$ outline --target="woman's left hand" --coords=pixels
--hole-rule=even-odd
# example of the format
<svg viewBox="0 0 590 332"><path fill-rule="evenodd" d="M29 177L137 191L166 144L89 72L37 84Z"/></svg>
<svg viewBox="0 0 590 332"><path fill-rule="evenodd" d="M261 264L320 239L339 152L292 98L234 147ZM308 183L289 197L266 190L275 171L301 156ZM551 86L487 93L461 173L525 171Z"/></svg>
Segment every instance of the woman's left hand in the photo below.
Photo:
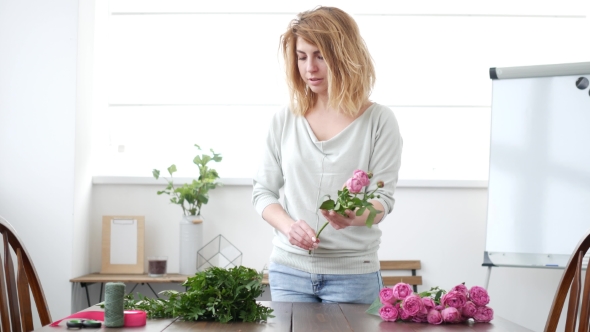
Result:
<svg viewBox="0 0 590 332"><path fill-rule="evenodd" d="M355 212L348 210L345 211L347 217L341 215L332 210L321 210L321 212L326 219L334 229L338 230L343 229L350 226L356 226L358 222L357 217Z"/></svg>

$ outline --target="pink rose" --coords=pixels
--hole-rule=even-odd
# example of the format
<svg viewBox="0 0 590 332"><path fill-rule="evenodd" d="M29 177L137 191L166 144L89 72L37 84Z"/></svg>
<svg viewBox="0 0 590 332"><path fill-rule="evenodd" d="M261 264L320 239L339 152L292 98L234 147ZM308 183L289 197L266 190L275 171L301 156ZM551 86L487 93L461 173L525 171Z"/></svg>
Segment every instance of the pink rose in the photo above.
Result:
<svg viewBox="0 0 590 332"><path fill-rule="evenodd" d="M412 317L411 321L413 322L420 323L426 323L428 322L426 314L419 314L417 315Z"/></svg>
<svg viewBox="0 0 590 332"><path fill-rule="evenodd" d="M457 291L464 294L466 297L467 299L469 296L469 292L467 288L464 284L459 284L451 289L450 292L453 291Z"/></svg>
<svg viewBox="0 0 590 332"><path fill-rule="evenodd" d="M432 309L428 312L427 319L428 323L437 325L442 323L443 321L442 315L441 315L440 311Z"/></svg>
<svg viewBox="0 0 590 332"><path fill-rule="evenodd" d="M368 186L370 183L369 177L367 173L361 170L355 170L352 177L358 180L362 186Z"/></svg>
<svg viewBox="0 0 590 332"><path fill-rule="evenodd" d="M425 310L426 308L426 312L428 312L436 306L436 305L433 299L429 297L424 297L423 296L422 301L424 305Z"/></svg>
<svg viewBox="0 0 590 332"><path fill-rule="evenodd" d="M363 187L361 183L358 179L354 178L351 178L347 180L346 185L350 193L355 194L360 193Z"/></svg>
<svg viewBox="0 0 590 332"><path fill-rule="evenodd" d="M399 315L398 309L396 309L393 305L389 304L385 304L380 308L379 313L380 317L385 321L395 321L398 319Z"/></svg>
<svg viewBox="0 0 590 332"><path fill-rule="evenodd" d="M459 311L455 308L453 307L444 308L441 312L442 317L444 322L451 323L456 323L461 321L461 315Z"/></svg>
<svg viewBox="0 0 590 332"><path fill-rule="evenodd" d="M450 291L450 292L442 296L441 300L441 304L444 306L448 306L453 307L458 309L462 308L465 304L467 300L466 296L462 293L458 291Z"/></svg>
<svg viewBox="0 0 590 332"><path fill-rule="evenodd" d="M411 286L409 284L403 283L397 283L393 288L393 295L398 299L404 299L408 296L413 294L413 290Z"/></svg>
<svg viewBox="0 0 590 332"><path fill-rule="evenodd" d="M393 292L393 288L386 287L382 289L381 290L379 294L380 300L382 304L393 304L398 299L394 296Z"/></svg>
<svg viewBox="0 0 590 332"><path fill-rule="evenodd" d="M408 312L404 309L402 307L400 314L400 318L403 320L407 320L411 317Z"/></svg>
<svg viewBox="0 0 590 332"><path fill-rule="evenodd" d="M473 286L470 290L469 292L471 301L477 306L484 306L488 304L490 300L489 297L488 293L483 287L477 286Z"/></svg>
<svg viewBox="0 0 590 332"><path fill-rule="evenodd" d="M467 301L465 305L463 307L461 311L463 316L468 318L472 318L475 314L477 312L477 308L475 304L471 301Z"/></svg>
<svg viewBox="0 0 590 332"><path fill-rule="evenodd" d="M422 312L424 307L423 303L420 297L417 295L412 294L403 299L402 306L403 310L407 312L409 316L415 316Z"/></svg>
<svg viewBox="0 0 590 332"><path fill-rule="evenodd" d="M429 309L426 308L423 302L421 308L421 309L419 313L416 315L418 315L426 317L427 314Z"/></svg>
<svg viewBox="0 0 590 332"><path fill-rule="evenodd" d="M435 310L442 311L444 308L444 306L440 305L436 305L434 308Z"/></svg>
<svg viewBox="0 0 590 332"><path fill-rule="evenodd" d="M482 307L478 307L476 312L473 317L476 322L490 322L493 318L493 309L489 307L485 306L480 306Z"/></svg>

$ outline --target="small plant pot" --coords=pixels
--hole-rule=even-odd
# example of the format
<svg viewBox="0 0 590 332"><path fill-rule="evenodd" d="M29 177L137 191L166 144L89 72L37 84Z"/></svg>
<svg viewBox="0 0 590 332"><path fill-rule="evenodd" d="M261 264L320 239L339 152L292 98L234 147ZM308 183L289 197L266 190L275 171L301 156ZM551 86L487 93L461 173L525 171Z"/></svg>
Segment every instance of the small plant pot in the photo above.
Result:
<svg viewBox="0 0 590 332"><path fill-rule="evenodd" d="M148 275L151 277L161 277L166 276L167 270L167 257L165 256L151 256L149 257L148 258Z"/></svg>

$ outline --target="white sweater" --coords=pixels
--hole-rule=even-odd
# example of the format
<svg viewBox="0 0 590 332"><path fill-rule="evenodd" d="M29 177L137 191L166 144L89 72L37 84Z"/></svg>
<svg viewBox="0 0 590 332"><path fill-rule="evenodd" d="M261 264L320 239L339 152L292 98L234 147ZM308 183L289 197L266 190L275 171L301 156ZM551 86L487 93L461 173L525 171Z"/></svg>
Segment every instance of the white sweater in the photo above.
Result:
<svg viewBox="0 0 590 332"><path fill-rule="evenodd" d="M393 197L401 163L402 141L397 121L392 111L387 107L373 103L364 113L337 135L327 141L318 141L304 116L296 116L286 107L275 114L270 125L262 161L254 178L252 200L257 211L260 215L269 204L280 203L279 189L283 188L282 206L293 220L304 220L317 232L326 221L318 209L328 194L333 198L356 169L374 172L368 191L375 189L377 181L384 181L385 185L375 193L385 209L383 218L392 211L394 203ZM381 231L377 225L352 227L336 230L329 225L321 233L319 247L309 255L307 250L291 245L285 235L275 229L273 242L274 246L271 261L310 273L325 274L351 274L370 273L380 270L377 252L380 243Z"/></svg>

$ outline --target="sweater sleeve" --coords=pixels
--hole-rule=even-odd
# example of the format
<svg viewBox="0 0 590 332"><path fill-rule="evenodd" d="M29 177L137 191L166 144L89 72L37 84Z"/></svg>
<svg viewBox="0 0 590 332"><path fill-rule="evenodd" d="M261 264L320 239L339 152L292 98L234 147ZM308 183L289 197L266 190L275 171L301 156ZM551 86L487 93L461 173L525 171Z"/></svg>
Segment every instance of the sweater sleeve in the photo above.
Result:
<svg viewBox="0 0 590 332"><path fill-rule="evenodd" d="M265 142L262 160L253 179L253 185L252 202L257 212L261 215L264 210L268 205L279 202L280 195L279 190L284 186L284 181L281 160L281 149L280 140L282 133L282 127L284 123L284 116L285 109L281 112L277 112L272 119Z"/></svg>
<svg viewBox="0 0 590 332"><path fill-rule="evenodd" d="M374 176L371 181L369 190L373 190L377 185L378 181L384 181L384 187L379 189L375 193L376 199L384 206L384 218L392 211L395 203L394 194L398 180L401 163L401 158L403 143L397 120L394 114L389 108L385 108L379 115L373 128L374 132L374 144L369 169L373 172Z"/></svg>

